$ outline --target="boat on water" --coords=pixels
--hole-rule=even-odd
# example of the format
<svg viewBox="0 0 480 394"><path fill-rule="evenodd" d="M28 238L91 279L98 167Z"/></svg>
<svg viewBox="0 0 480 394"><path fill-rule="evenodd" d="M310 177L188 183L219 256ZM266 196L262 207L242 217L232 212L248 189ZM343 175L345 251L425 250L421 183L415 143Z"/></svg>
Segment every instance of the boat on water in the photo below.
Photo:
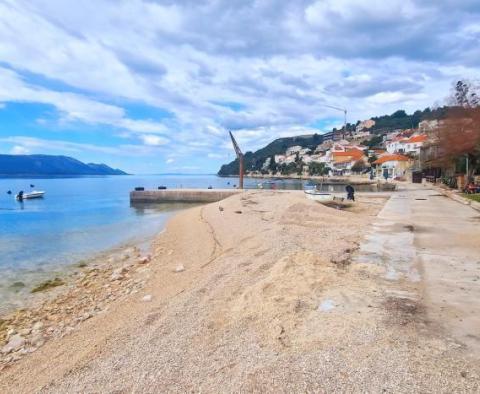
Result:
<svg viewBox="0 0 480 394"><path fill-rule="evenodd" d="M262 189L266 187L271 187L275 186L276 183L273 181L263 181L265 182L258 183L257 186L260 189Z"/></svg>
<svg viewBox="0 0 480 394"><path fill-rule="evenodd" d="M44 191L32 191L28 193L23 193L25 192L21 191L16 195L16 199L20 201L24 200L25 199L30 199L43 198L45 193Z"/></svg>

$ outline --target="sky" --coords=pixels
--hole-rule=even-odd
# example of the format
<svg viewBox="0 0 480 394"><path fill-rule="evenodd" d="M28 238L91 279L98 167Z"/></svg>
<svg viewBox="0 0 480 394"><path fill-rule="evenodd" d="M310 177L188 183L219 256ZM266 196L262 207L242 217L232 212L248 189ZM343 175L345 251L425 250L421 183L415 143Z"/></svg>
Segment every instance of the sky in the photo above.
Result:
<svg viewBox="0 0 480 394"><path fill-rule="evenodd" d="M215 173L222 164L235 158L227 132L232 130L244 151L258 149L278 137L325 132L342 123L343 114L327 105L347 108L349 123L404 109L408 112L444 103L454 81L461 79L478 79L480 70L480 2L476 0L205 0L81 0L0 0L0 153L23 154L63 154L88 162L102 162L131 173Z"/></svg>

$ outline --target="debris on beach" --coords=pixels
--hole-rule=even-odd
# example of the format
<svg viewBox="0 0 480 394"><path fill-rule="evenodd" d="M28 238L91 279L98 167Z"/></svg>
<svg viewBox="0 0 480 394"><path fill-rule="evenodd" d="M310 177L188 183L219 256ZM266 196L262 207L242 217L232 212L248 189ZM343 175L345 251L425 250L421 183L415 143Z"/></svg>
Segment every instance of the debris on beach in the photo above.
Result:
<svg viewBox="0 0 480 394"><path fill-rule="evenodd" d="M61 279L55 276L55 278L41 283L35 287L31 290L31 293L35 293L45 291L53 288L56 287L64 285L66 283Z"/></svg>

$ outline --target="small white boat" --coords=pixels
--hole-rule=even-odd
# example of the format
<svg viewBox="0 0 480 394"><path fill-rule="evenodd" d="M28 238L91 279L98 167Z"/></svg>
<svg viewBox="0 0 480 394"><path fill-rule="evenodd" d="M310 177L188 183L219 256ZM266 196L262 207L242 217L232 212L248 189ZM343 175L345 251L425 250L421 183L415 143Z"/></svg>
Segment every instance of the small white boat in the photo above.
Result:
<svg viewBox="0 0 480 394"><path fill-rule="evenodd" d="M307 198L323 203L328 202L330 202L334 200L334 195L330 193L326 192L322 192L317 190L304 190L304 192Z"/></svg>
<svg viewBox="0 0 480 394"><path fill-rule="evenodd" d="M16 199L22 201L20 200L28 199L43 198L43 197L45 193L44 191L33 191L29 193L25 193L21 192L16 195Z"/></svg>

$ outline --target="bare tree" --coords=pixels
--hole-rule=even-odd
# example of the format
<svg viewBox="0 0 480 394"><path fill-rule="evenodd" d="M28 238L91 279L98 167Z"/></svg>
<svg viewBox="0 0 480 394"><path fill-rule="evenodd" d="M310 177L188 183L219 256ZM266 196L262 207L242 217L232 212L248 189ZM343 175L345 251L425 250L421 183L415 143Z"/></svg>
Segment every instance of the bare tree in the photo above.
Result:
<svg viewBox="0 0 480 394"><path fill-rule="evenodd" d="M479 86L471 81L467 80L461 80L457 81L449 98L449 102L450 106L468 108L474 108L480 106Z"/></svg>
<svg viewBox="0 0 480 394"><path fill-rule="evenodd" d="M467 178L470 179L480 164L480 106L478 100L478 96L471 86L459 83L456 88L452 97L455 101L457 105L449 109L446 119L442 122L438 129L438 154L437 163L444 165L448 165L463 158L468 162Z"/></svg>

